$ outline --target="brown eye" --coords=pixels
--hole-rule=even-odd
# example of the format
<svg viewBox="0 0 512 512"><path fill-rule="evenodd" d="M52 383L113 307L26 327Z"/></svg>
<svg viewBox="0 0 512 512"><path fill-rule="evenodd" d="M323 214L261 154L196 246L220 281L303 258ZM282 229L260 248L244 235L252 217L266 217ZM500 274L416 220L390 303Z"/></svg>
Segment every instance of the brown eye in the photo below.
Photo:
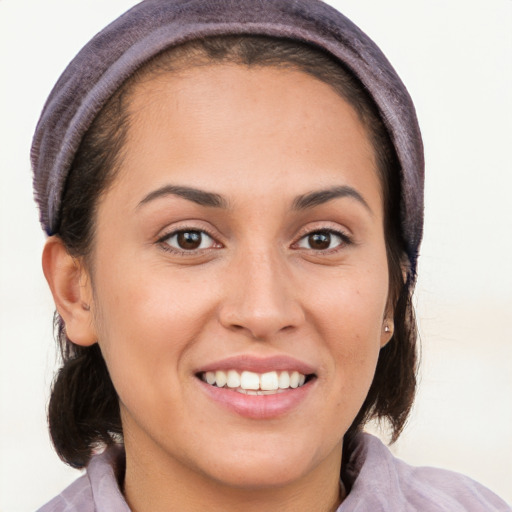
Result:
<svg viewBox="0 0 512 512"><path fill-rule="evenodd" d="M319 231L312 232L301 238L297 244L298 247L301 248L319 251L323 251L336 248L341 246L350 244L350 240L348 236L343 233L329 230L321 230Z"/></svg>
<svg viewBox="0 0 512 512"><path fill-rule="evenodd" d="M324 232L320 232L316 233L308 234L308 244L311 249L323 250L328 249L331 243L331 234Z"/></svg>
<svg viewBox="0 0 512 512"><path fill-rule="evenodd" d="M171 247L172 249L184 251L192 251L200 249L205 249L214 247L215 241L205 232L198 230L180 230L182 231L177 231L163 239L162 242Z"/></svg>
<svg viewBox="0 0 512 512"><path fill-rule="evenodd" d="M181 232L177 234L177 242L179 247L183 249L189 250L193 250L199 248L201 244L202 237L200 232L190 232L184 231L186 232Z"/></svg>

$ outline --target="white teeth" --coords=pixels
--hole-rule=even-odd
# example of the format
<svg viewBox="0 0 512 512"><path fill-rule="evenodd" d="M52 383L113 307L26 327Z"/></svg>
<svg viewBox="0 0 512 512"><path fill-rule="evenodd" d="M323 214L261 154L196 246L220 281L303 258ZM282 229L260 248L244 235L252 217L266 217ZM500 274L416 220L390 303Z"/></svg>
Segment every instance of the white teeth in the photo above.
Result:
<svg viewBox="0 0 512 512"><path fill-rule="evenodd" d="M277 372L276 371L265 373L260 376L260 389L266 391L277 390L279 387Z"/></svg>
<svg viewBox="0 0 512 512"><path fill-rule="evenodd" d="M290 376L288 372L281 372L279 376L279 380L278 384L280 389L286 389L290 387Z"/></svg>
<svg viewBox="0 0 512 512"><path fill-rule="evenodd" d="M231 389L245 394L260 395L274 394L290 388L296 388L305 384L306 376L296 371L283 371L279 372L273 371L260 374L249 371L243 371L240 373L233 369L226 372L221 370L213 371L209 371L202 374L202 379L210 385L214 385L217 387L227 387Z"/></svg>
<svg viewBox="0 0 512 512"><path fill-rule="evenodd" d="M240 376L238 372L234 370L229 370L227 374L227 386L230 388L236 388L240 387L241 383L241 381Z"/></svg>
<svg viewBox="0 0 512 512"><path fill-rule="evenodd" d="M260 389L260 379L258 374L248 371L243 371L241 375L240 382L240 387L247 390L256 390Z"/></svg>
<svg viewBox="0 0 512 512"><path fill-rule="evenodd" d="M219 387L223 387L227 382L227 377L225 372L223 371L216 371L215 374L216 385Z"/></svg>

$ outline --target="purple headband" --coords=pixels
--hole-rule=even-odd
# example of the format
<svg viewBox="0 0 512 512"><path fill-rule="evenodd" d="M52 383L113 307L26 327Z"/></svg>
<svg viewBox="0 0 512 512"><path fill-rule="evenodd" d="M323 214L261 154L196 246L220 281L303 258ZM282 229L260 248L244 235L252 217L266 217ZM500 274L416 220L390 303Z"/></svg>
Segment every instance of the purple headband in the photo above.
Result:
<svg viewBox="0 0 512 512"><path fill-rule="evenodd" d="M60 220L61 199L71 165L82 138L96 116L109 98L133 72L162 50L199 37L232 34L255 34L289 38L306 42L322 48L333 55L350 69L369 92L379 109L397 153L401 167L401 226L411 267L411 277L414 277L423 228L424 159L422 141L413 103L404 85L387 59L371 39L342 14L319 0L144 0L101 31L79 52L58 80L45 105L34 135L31 156L34 178L35 197L39 206L41 223L48 235L57 233Z"/></svg>

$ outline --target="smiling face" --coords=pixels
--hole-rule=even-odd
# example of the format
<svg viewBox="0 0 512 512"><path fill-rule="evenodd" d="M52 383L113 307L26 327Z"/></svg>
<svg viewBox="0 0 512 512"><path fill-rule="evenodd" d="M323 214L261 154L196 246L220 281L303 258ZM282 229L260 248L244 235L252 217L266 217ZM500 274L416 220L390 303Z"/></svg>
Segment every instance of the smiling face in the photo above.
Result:
<svg viewBox="0 0 512 512"><path fill-rule="evenodd" d="M383 329L388 295L388 278L381 189L372 147L354 109L326 84L298 71L213 64L157 78L137 86L130 104L131 120L120 173L99 203L92 260L94 336L98 341L119 397L127 455L127 480L136 467L164 468L177 474L238 488L280 487L317 475L339 475L343 436L361 407L372 380L380 348L391 336Z"/></svg>

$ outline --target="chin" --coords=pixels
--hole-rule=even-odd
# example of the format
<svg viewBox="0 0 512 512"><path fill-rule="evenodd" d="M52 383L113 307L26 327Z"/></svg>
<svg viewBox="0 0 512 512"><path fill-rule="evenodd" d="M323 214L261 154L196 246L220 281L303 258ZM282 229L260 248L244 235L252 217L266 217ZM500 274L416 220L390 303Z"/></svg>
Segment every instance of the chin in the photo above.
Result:
<svg viewBox="0 0 512 512"><path fill-rule="evenodd" d="M285 487L298 482L313 472L320 462L326 458L326 454L320 452L303 439L292 440L284 438L258 443L253 447L236 450L233 446L227 457L226 452L222 453L212 454L212 459L221 461L216 464L208 464L208 477L230 487L248 490L275 489ZM331 451L337 461L341 462L341 444Z"/></svg>
<svg viewBox="0 0 512 512"><path fill-rule="evenodd" d="M282 488L292 484L298 481L308 473L310 469L309 465L304 460L298 461L294 458L288 458L288 460L281 460L275 457L270 456L241 462L234 460L232 464L226 463L221 467L217 468L216 474L210 476L224 485L242 490L257 490L277 488Z"/></svg>

